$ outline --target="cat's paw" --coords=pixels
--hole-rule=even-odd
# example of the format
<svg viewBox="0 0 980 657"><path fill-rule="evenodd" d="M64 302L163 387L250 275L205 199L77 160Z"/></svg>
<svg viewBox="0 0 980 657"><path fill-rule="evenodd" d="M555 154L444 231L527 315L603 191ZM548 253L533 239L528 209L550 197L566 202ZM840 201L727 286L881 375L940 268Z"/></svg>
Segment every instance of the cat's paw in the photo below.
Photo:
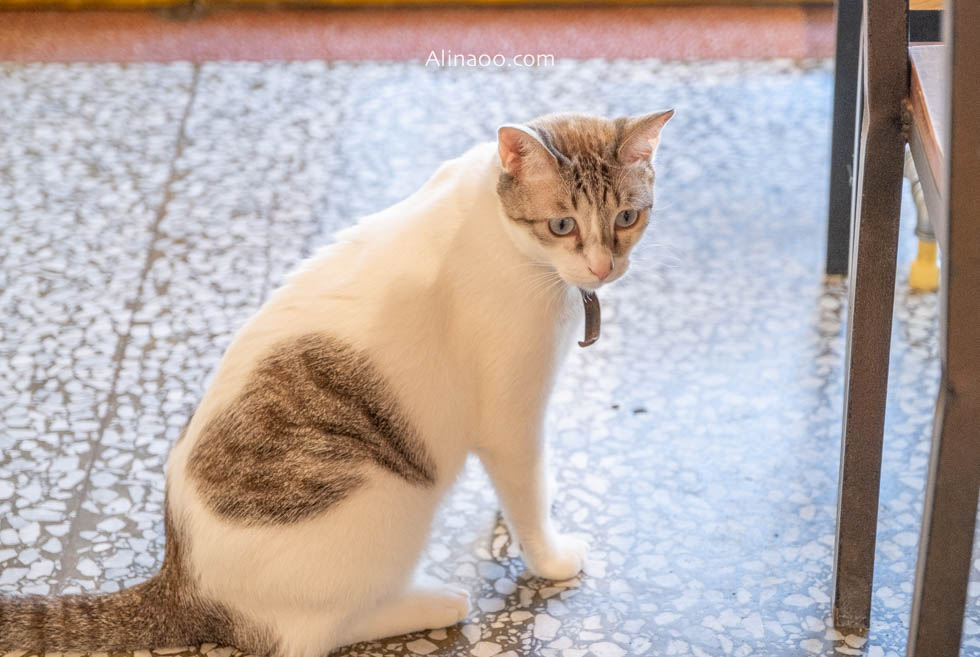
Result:
<svg viewBox="0 0 980 657"><path fill-rule="evenodd" d="M470 601L468 591L458 587L447 586L444 590L446 595L447 608L452 611L454 619L451 624L457 623L465 619L469 613L470 607Z"/></svg>
<svg viewBox="0 0 980 657"><path fill-rule="evenodd" d="M566 535L557 535L551 543L550 549L536 554L524 553L525 562L532 573L538 577L551 580L565 580L573 578L582 570L588 550L588 543L584 540L574 536Z"/></svg>
<svg viewBox="0 0 980 657"><path fill-rule="evenodd" d="M449 585L445 585L436 590L426 591L426 606L432 610L432 618L426 625L433 629L455 625L466 618L469 613L470 606L469 593L464 589Z"/></svg>

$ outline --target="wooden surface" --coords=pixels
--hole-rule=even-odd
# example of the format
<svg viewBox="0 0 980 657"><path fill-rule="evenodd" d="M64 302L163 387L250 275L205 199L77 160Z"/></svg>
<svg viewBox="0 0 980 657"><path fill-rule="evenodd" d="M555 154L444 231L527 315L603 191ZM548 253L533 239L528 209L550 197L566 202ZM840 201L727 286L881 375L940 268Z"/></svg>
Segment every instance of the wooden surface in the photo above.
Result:
<svg viewBox="0 0 980 657"><path fill-rule="evenodd" d="M909 8L912 10L941 10L944 8L944 4L943 0L909 0Z"/></svg>
<svg viewBox="0 0 980 657"><path fill-rule="evenodd" d="M974 652L960 644L972 557L980 477L980 350L980 240L980 184L980 44L980 3L975 0L952 0L945 26L946 60L943 69L949 73L949 84L945 86L946 111L942 116L949 121L940 143L946 156L945 183L946 199L940 214L945 220L943 253L942 280L940 288L940 346L941 378L923 511L923 520L907 650L908 657L952 656Z"/></svg>
<svg viewBox="0 0 980 657"><path fill-rule="evenodd" d="M70 10L81 9L149 9L178 6L188 4L188 0L0 0L0 10L9 9L15 10L28 9L66 9Z"/></svg>
<svg viewBox="0 0 980 657"><path fill-rule="evenodd" d="M943 45L922 45L909 47L912 71L910 97L912 105L913 118L923 134L930 165L937 174L937 178L941 179L940 173L943 169L943 148L946 126L945 107L946 103L945 84L945 54Z"/></svg>
<svg viewBox="0 0 980 657"><path fill-rule="evenodd" d="M944 142L946 129L945 51L943 45L910 46L909 53L911 64L910 97L912 120L912 129L909 136L909 144L923 191L930 220L941 249L945 249L945 215L943 205L945 178Z"/></svg>

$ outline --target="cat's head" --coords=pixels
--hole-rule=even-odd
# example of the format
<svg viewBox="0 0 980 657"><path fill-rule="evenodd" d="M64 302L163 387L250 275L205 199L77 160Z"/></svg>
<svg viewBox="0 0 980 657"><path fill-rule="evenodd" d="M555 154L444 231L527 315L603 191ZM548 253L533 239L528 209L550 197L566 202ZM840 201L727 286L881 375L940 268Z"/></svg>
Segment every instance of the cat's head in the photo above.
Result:
<svg viewBox="0 0 980 657"><path fill-rule="evenodd" d="M673 110L644 115L613 119L577 114L551 114L522 125L510 124L498 128L498 151L502 168L497 187L510 235L519 249L535 260L552 266L566 283L591 291L622 276L628 268L630 252L648 225L653 204L654 171L652 162L662 128L673 114Z"/></svg>

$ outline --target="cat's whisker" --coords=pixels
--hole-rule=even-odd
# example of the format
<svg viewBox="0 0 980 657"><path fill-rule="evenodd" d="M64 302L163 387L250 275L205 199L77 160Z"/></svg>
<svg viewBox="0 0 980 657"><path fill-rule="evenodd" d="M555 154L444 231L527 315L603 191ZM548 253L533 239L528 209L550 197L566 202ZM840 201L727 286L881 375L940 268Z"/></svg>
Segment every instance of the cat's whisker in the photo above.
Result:
<svg viewBox="0 0 980 657"><path fill-rule="evenodd" d="M541 279L537 281L531 286L530 291L535 294L538 294L546 292L550 290L550 288L564 282L556 273L554 276Z"/></svg>
<svg viewBox="0 0 980 657"><path fill-rule="evenodd" d="M546 280L561 279L557 272L539 272L528 276L527 280L531 282L536 282Z"/></svg>
<svg viewBox="0 0 980 657"><path fill-rule="evenodd" d="M546 308L548 312L552 311L553 307L561 297L561 293L567 284L561 277L556 275L553 279L542 281L537 285L535 293L536 294L545 298L547 303Z"/></svg>
<svg viewBox="0 0 980 657"><path fill-rule="evenodd" d="M553 273L558 274L552 266L545 263L531 262L512 264L511 266L501 269L501 273L510 273L516 270L523 269L528 269L534 271Z"/></svg>
<svg viewBox="0 0 980 657"><path fill-rule="evenodd" d="M684 253L677 247L673 245L664 243L648 243L631 255L631 259L640 259L650 257L652 254L648 252L659 249L662 250L657 256L665 255L683 262L686 258Z"/></svg>

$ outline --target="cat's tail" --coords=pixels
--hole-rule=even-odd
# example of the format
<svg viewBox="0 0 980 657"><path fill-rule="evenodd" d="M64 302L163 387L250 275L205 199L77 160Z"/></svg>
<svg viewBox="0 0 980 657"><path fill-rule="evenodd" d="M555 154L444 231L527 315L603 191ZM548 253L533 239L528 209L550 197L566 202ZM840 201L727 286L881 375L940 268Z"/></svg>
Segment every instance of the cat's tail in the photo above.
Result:
<svg viewBox="0 0 980 657"><path fill-rule="evenodd" d="M187 615L200 609L180 609L178 592L169 587L166 573L162 572L149 580L119 592L104 594L86 594L55 596L0 596L0 649L27 649L33 651L126 651L159 647L193 645L201 641L196 632L204 619L191 620Z"/></svg>
<svg viewBox="0 0 980 657"><path fill-rule="evenodd" d="M207 642L244 649L253 654L273 654L277 652L277 643L268 631L198 592L192 576L187 572L182 535L172 520L166 501L164 520L167 539L161 570L148 580L122 591L104 594L79 594L55 596L0 596L0 653L6 650L28 650L32 652L127 652L154 648L192 646Z"/></svg>

